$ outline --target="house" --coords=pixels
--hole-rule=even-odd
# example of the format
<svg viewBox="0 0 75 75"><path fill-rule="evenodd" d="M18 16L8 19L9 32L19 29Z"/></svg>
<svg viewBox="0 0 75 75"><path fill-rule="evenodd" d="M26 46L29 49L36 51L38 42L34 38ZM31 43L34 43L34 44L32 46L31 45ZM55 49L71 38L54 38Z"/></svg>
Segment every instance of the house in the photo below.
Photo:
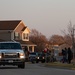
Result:
<svg viewBox="0 0 75 75"><path fill-rule="evenodd" d="M0 22L0 41L7 41L12 40L17 41L21 43L22 48L28 47L28 50L32 50L30 51L34 52L34 48L36 45L32 43L29 39L29 37L30 29L26 26L22 20L3 20L1 21Z"/></svg>

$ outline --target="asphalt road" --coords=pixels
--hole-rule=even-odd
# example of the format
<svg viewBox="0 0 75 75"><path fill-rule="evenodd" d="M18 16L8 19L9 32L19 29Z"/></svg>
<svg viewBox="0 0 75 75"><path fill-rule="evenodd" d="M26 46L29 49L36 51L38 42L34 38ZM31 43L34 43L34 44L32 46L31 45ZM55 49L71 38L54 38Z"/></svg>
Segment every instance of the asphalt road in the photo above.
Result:
<svg viewBox="0 0 75 75"><path fill-rule="evenodd" d="M24 69L20 69L16 67L18 66L0 66L0 75L75 75L75 70L59 69L55 68L45 67L40 63L36 64L28 63L26 63L26 68Z"/></svg>

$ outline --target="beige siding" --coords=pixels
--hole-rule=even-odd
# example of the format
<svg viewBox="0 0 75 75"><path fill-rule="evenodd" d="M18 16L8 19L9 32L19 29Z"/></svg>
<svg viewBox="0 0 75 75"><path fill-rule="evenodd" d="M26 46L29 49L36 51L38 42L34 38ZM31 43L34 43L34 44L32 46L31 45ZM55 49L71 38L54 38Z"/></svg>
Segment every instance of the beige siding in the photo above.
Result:
<svg viewBox="0 0 75 75"><path fill-rule="evenodd" d="M21 30L25 27L23 23L21 22L15 30L15 32L18 32L20 36L19 39L20 40L21 39L22 41L22 31ZM15 40L15 37L14 38Z"/></svg>
<svg viewBox="0 0 75 75"><path fill-rule="evenodd" d="M20 23L20 26L19 24L15 31L16 32L20 33L21 31L25 26L24 27L23 23Z"/></svg>
<svg viewBox="0 0 75 75"><path fill-rule="evenodd" d="M20 38L22 41L22 32L20 32Z"/></svg>
<svg viewBox="0 0 75 75"><path fill-rule="evenodd" d="M30 33L27 27L23 32L22 35L22 40L25 41L29 41L29 33ZM24 35L23 36L24 32L26 34L28 34L28 39L24 39L23 37Z"/></svg>
<svg viewBox="0 0 75 75"><path fill-rule="evenodd" d="M23 33L28 33L29 34L30 33L27 28L26 28Z"/></svg>

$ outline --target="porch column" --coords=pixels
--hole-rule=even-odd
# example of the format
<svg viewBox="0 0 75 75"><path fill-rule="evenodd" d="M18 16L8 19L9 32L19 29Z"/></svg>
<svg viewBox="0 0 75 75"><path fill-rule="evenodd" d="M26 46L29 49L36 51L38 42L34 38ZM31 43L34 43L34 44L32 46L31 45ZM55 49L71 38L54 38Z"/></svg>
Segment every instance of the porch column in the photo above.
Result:
<svg viewBox="0 0 75 75"><path fill-rule="evenodd" d="M32 46L32 52L34 52L34 46Z"/></svg>
<svg viewBox="0 0 75 75"><path fill-rule="evenodd" d="M29 45L28 47L28 52L29 50Z"/></svg>

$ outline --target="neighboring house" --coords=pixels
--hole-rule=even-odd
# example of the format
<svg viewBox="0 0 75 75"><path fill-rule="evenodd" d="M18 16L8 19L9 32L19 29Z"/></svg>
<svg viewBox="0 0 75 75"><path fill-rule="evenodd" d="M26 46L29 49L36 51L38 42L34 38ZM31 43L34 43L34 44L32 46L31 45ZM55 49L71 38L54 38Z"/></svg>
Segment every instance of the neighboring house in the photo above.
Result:
<svg viewBox="0 0 75 75"><path fill-rule="evenodd" d="M29 41L29 37L30 29L24 24L22 20L4 20L6 21L3 20L1 21L0 22L0 41L5 41L14 40L20 42L22 47L25 48L27 46L29 51L30 49L33 53L34 52L34 48L36 45Z"/></svg>

